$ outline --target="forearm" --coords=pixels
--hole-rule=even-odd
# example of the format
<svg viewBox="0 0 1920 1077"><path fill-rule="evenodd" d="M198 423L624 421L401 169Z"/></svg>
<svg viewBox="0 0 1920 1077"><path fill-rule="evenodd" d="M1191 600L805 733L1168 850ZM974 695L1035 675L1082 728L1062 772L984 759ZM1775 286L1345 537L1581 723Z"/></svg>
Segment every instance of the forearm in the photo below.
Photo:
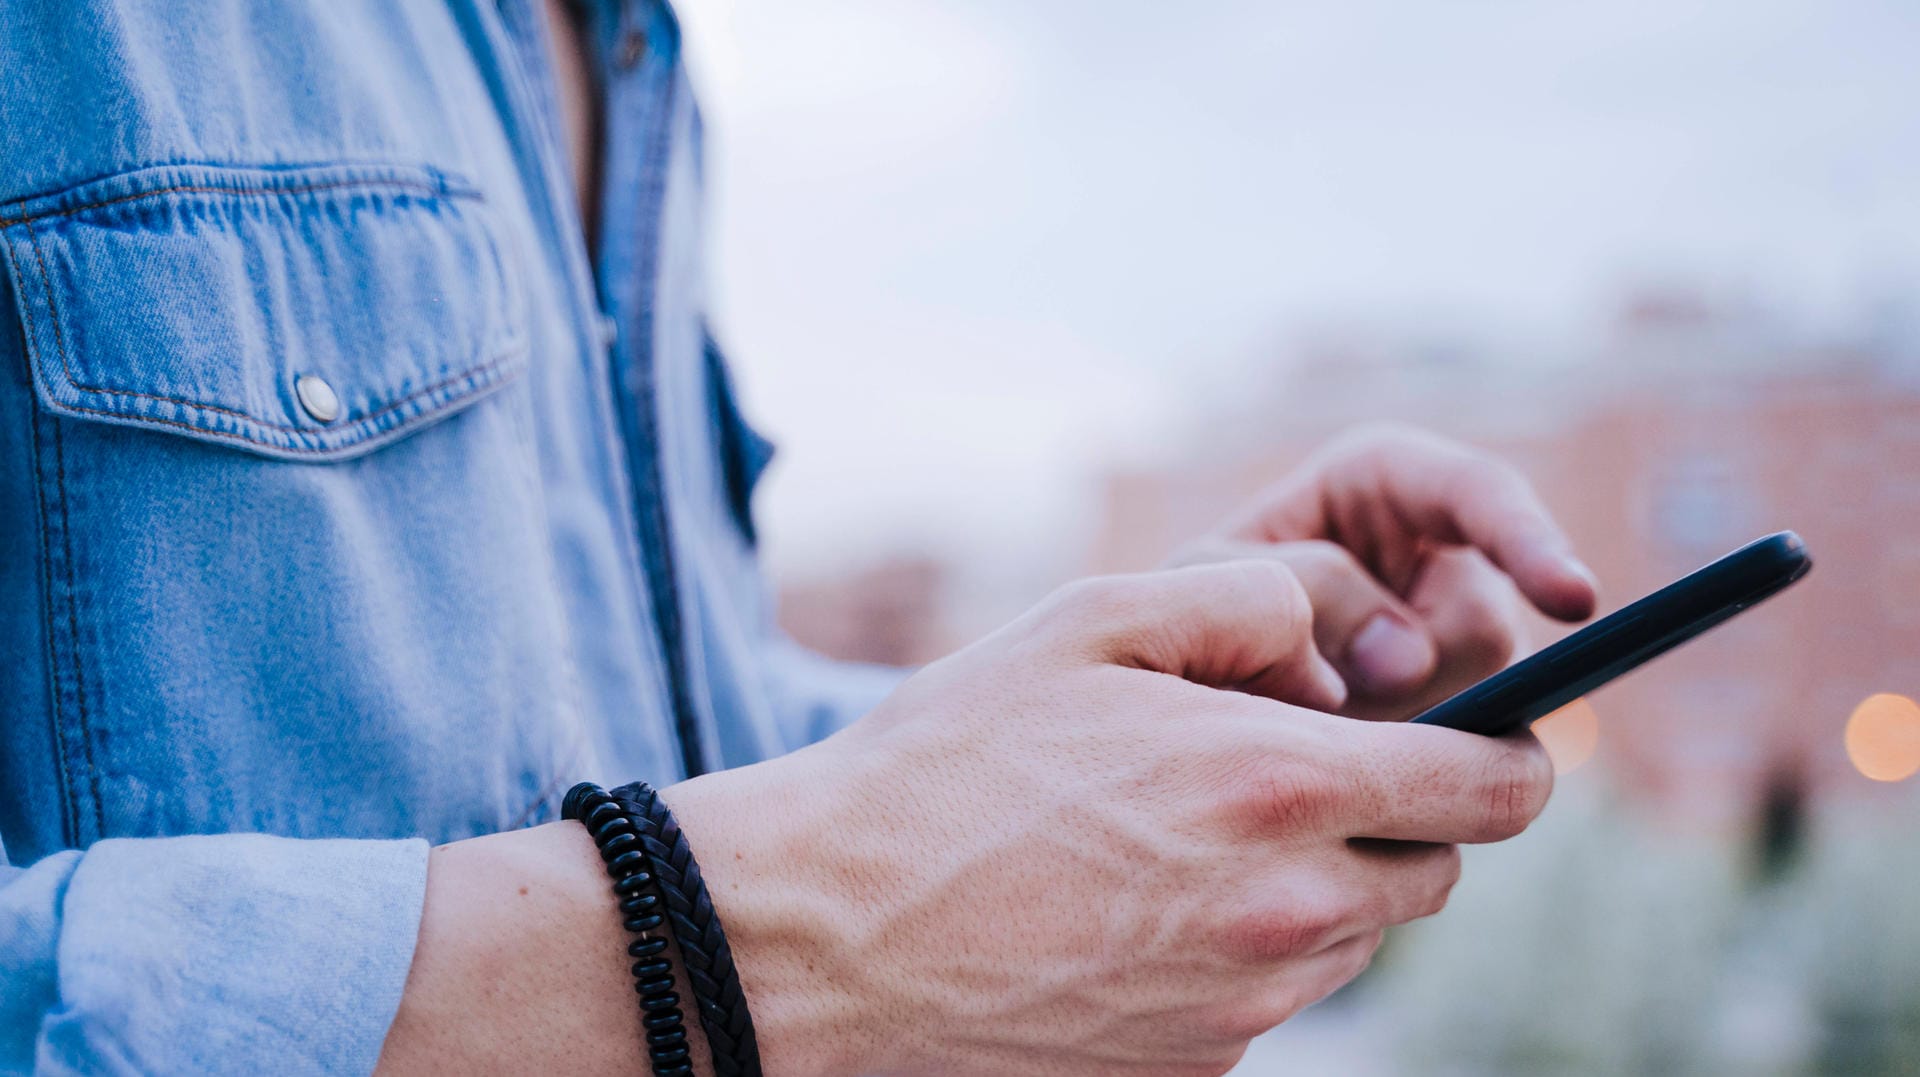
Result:
<svg viewBox="0 0 1920 1077"><path fill-rule="evenodd" d="M1080 584L978 645L927 667L854 726L802 751L661 790L700 865L750 1005L764 1071L773 1077L930 1073L1019 1077L1226 1072L1253 1038L1348 981L1365 966L1386 927L1434 913L1459 875L1458 843L1510 838L1541 810L1552 772L1536 741L1478 737L1429 726L1356 722L1259 696L1337 703L1338 678L1316 650L1305 591L1284 567L1249 561ZM622 931L606 874L584 826L566 822L435 851L417 956L382 1063L389 1073L477 1068L518 1073L642 1072L646 1059ZM710 1057L689 1013L693 1058Z"/></svg>
<svg viewBox="0 0 1920 1077"><path fill-rule="evenodd" d="M772 1077L831 1077L896 1071L889 1048L904 1037L884 987L888 963L863 950L861 895L886 890L898 876L879 860L867 862L873 876L846 870L852 863L837 849L848 832L842 818L863 808L848 791L862 787L863 763L811 748L759 765L708 775L661 791L691 845L728 938L752 1016L765 1073Z"/></svg>
<svg viewBox="0 0 1920 1077"><path fill-rule="evenodd" d="M399 1075L468 1071L628 1073L644 1063L645 1052L618 915L592 841L578 823L553 824L440 846L431 852L420 933L401 1004L381 1052L378 1074Z"/></svg>
<svg viewBox="0 0 1920 1077"><path fill-rule="evenodd" d="M378 1072L385 1077L476 1069L515 1072L645 1072L646 1051L623 929L602 863L585 827L567 821L438 847L432 851L421 930L401 1005L384 1047ZM872 1037L859 1034L861 1010L844 976L834 974L835 903L793 869L805 859L790 839L800 822L792 808L773 810L769 769L791 770L797 761L791 756L773 769L764 764L683 783L663 792L692 843L734 950L768 1075L783 1077L870 1072ZM684 977L678 992L696 1075L708 1077L712 1063Z"/></svg>

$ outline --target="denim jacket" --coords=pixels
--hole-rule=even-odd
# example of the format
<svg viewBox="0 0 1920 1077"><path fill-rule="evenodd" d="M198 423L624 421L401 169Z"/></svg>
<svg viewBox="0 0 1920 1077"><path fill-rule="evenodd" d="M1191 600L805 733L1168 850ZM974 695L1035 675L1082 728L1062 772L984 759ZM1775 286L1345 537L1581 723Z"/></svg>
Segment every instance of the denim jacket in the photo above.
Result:
<svg viewBox="0 0 1920 1077"><path fill-rule="evenodd" d="M25 0L0 6L0 698L0 1072L369 1072L407 976L421 906L427 845L544 821L574 780L653 780L755 761L826 734L885 693L891 673L831 666L777 636L756 566L748 497L770 451L742 420L702 308L700 119L680 63L678 23L660 0L606 0L585 14L605 117L601 225L589 258L563 146L539 0L285 0L247 5L178 0Z"/></svg>

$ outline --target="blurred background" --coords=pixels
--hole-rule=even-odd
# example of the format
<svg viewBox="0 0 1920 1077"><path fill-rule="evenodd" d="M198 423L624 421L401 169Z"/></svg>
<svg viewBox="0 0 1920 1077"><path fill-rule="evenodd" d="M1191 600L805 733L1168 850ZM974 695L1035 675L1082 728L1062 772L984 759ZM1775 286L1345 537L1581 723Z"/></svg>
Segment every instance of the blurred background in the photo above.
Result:
<svg viewBox="0 0 1920 1077"><path fill-rule="evenodd" d="M1609 4L1207 1L1176 5L1054 0L680 0L710 121L719 321L752 415L783 448L757 503L786 626L806 643L840 656L914 664L966 643L1074 575L1148 567L1347 424L1409 420L1502 452L1530 473L1600 575L1610 609L1768 530L1800 529L1819 561L1813 577L1772 605L1542 723L1562 778L1553 806L1521 840L1468 852L1466 877L1443 916L1396 932L1366 977L1255 1045L1238 1073L1920 1073L1920 553L1920 9L1905 0L1618 0Z"/></svg>

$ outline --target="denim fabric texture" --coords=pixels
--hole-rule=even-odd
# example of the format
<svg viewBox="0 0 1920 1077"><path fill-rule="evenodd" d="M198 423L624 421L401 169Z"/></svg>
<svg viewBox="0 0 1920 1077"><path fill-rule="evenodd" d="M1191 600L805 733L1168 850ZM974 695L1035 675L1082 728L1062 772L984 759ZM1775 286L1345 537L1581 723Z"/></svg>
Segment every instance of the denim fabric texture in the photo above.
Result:
<svg viewBox="0 0 1920 1077"><path fill-rule="evenodd" d="M831 733L889 691L898 674L821 661L778 635L756 563L749 499L770 450L744 420L705 315L699 115L680 58L677 20L658 0L584 4L605 114L602 224L590 258L572 194L539 0L295 0L247 5L157 0L27 1L0 11L0 412L0 1073L367 1073L375 1062L411 962L429 845L548 820L574 780L673 782L690 771L751 763Z"/></svg>

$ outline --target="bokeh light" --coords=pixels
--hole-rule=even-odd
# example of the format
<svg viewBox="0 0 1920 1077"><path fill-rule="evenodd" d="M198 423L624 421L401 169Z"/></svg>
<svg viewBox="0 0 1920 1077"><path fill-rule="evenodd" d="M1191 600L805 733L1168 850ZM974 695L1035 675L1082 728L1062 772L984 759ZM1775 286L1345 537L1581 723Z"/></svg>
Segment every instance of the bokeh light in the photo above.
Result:
<svg viewBox="0 0 1920 1077"><path fill-rule="evenodd" d="M1854 767L1868 779L1886 782L1902 781L1920 771L1920 705L1910 698L1892 693L1871 695L1854 710L1846 726L1844 737L1847 754Z"/></svg>
<svg viewBox="0 0 1920 1077"><path fill-rule="evenodd" d="M1583 697L1564 706L1536 722L1532 728L1545 747L1552 761L1556 774L1565 774L1576 769L1591 759L1596 749L1599 732L1598 715Z"/></svg>

